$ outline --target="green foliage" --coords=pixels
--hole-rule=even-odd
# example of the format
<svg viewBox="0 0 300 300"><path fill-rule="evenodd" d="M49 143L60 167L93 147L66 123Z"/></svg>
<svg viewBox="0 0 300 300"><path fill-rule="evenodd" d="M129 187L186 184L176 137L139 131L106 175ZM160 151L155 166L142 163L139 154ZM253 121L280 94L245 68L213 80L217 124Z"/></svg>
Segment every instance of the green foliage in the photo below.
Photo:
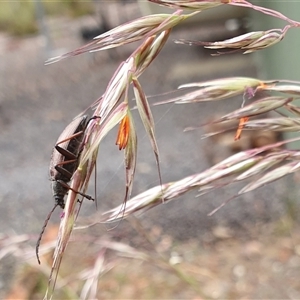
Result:
<svg viewBox="0 0 300 300"><path fill-rule="evenodd" d="M43 1L46 13L50 15L68 15L74 18L93 13L93 5L92 0L83 1L79 0L67 0L65 1Z"/></svg>
<svg viewBox="0 0 300 300"><path fill-rule="evenodd" d="M21 1L16 2L12 1L7 1L0 2L0 30L4 30L11 34L19 36L36 33L38 28L35 18L35 11L33 2L29 0L25 0Z"/></svg>
<svg viewBox="0 0 300 300"><path fill-rule="evenodd" d="M36 7L34 1L28 0L20 0L18 1L0 1L0 30L16 36L22 36L32 34L38 33L38 25L36 17ZM89 14L93 12L93 6L91 0L86 1L74 0L68 0L64 1L43 1L44 8L47 15L67 15L73 17L79 17L83 15Z"/></svg>

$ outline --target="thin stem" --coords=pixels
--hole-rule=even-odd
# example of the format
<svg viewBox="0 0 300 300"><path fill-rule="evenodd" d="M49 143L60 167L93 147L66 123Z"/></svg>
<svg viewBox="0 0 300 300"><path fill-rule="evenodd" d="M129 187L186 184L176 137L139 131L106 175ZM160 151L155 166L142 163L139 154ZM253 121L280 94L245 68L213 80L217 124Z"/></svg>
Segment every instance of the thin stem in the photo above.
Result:
<svg viewBox="0 0 300 300"><path fill-rule="evenodd" d="M295 27L300 27L300 23L296 21L289 19L288 17L277 11L263 7L254 5L253 4L248 2L245 0L238 0L238 2L234 2L228 3L230 5L246 7L251 8L255 10L263 13L267 15L281 19L289 23Z"/></svg>

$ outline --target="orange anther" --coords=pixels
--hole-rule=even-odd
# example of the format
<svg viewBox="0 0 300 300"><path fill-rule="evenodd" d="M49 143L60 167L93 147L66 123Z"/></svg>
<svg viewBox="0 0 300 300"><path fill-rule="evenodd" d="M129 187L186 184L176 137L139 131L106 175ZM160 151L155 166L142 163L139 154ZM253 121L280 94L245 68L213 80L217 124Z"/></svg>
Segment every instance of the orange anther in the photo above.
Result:
<svg viewBox="0 0 300 300"><path fill-rule="evenodd" d="M119 145L119 150L124 149L126 148L128 141L130 129L130 124L128 115L126 115L122 120L120 124L118 133L116 143L116 145Z"/></svg>
<svg viewBox="0 0 300 300"><path fill-rule="evenodd" d="M242 131L244 127L244 125L249 119L249 117L242 117L239 122L238 128L234 139L235 141L240 139Z"/></svg>

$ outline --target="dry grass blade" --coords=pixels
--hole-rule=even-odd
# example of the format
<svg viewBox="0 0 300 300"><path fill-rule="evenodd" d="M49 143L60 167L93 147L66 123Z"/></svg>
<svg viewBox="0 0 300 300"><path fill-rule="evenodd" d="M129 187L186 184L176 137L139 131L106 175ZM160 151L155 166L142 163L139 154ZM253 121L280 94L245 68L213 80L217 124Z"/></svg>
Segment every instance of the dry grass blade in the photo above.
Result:
<svg viewBox="0 0 300 300"><path fill-rule="evenodd" d="M126 207L121 218L120 216L120 212L123 208L123 205L120 205L111 210L104 213L104 217L101 220L101 222L107 222L107 223L111 222L118 221L129 216L129 215L138 211L145 211L153 207L162 203L161 199L166 187L165 183L164 185L157 186L146 191L131 199L127 202ZM166 201L166 198L163 199Z"/></svg>
<svg viewBox="0 0 300 300"><path fill-rule="evenodd" d="M45 300L52 299L55 289L57 283L58 275L62 260L64 252L66 248L69 238L63 237L62 237L61 233L60 233L57 240L57 244L55 250L54 258L53 259L53 263L51 267L51 271L49 276L47 288L45 295L43 299Z"/></svg>
<svg viewBox="0 0 300 300"><path fill-rule="evenodd" d="M234 111L222 117L221 117L219 121L226 121L234 119L239 119L245 117L255 116L269 112L279 108L294 100L294 98L288 98L271 96L269 97L263 98L253 102L250 104Z"/></svg>
<svg viewBox="0 0 300 300"><path fill-rule="evenodd" d="M285 108L289 111L297 116L300 116L300 108L298 106L288 103L290 104L285 105Z"/></svg>
<svg viewBox="0 0 300 300"><path fill-rule="evenodd" d="M84 181L83 186L85 191L87 189L91 175L94 169L96 163L99 146L102 140L110 131L113 128L125 117L128 110L128 105L126 102L122 102L114 110L106 119L102 124L98 118L92 121L91 120L91 125L87 130L86 137L85 146L82 152L78 168L80 170L86 170L86 176L84 177Z"/></svg>
<svg viewBox="0 0 300 300"><path fill-rule="evenodd" d="M122 63L115 73L113 77L109 83L103 96L101 101L96 108L94 115L100 116L103 122L112 111L120 100L124 95L128 89L131 79L130 73L134 66L134 61L131 56L127 61Z"/></svg>
<svg viewBox="0 0 300 300"><path fill-rule="evenodd" d="M195 41L182 39L174 41L178 44L182 44L203 46L209 49L230 49L241 50L245 54L251 53L271 46L281 41L284 37L286 33L290 26L286 26L283 30L281 29L274 29L266 31L259 31L247 33L233 38L222 41L214 42L207 42ZM217 52L218 53L213 55L225 54L227 52Z"/></svg>
<svg viewBox="0 0 300 300"><path fill-rule="evenodd" d="M298 85L277 85L275 86L270 86L264 87L265 92L266 91L270 91L279 92L287 94L295 95L299 96L300 94L300 86Z"/></svg>
<svg viewBox="0 0 300 300"><path fill-rule="evenodd" d="M278 18L285 21L289 23L294 27L299 27L300 25L300 23L296 21L290 19L281 13L277 11L263 7L259 6L257 6L245 0L232 0L228 3L229 5L245 7L250 8L254 10L258 11L262 13L273 17Z"/></svg>
<svg viewBox="0 0 300 300"><path fill-rule="evenodd" d="M125 149L125 159L126 181L126 189L125 200L126 202L131 195L131 194L133 183L136 168L137 154L137 137L136 133L132 116L130 112L128 112L129 118L129 131L130 131L128 143Z"/></svg>
<svg viewBox="0 0 300 300"><path fill-rule="evenodd" d="M170 7L176 9L184 9L195 10L200 11L216 7L230 2L230 0L194 0L196 1L190 0L149 0L149 2L152 2L158 4L162 6Z"/></svg>
<svg viewBox="0 0 300 300"><path fill-rule="evenodd" d="M264 81L260 80L256 78L248 77L224 77L226 78L221 78L207 81L199 82L184 84L180 86L179 85L179 89L189 87L198 87L202 88L207 87L215 87L222 88L226 90L234 90L239 91L243 90L243 92L246 87L249 87L256 88L256 87L272 85L278 82L278 80Z"/></svg>
<svg viewBox="0 0 300 300"><path fill-rule="evenodd" d="M256 180L256 181L249 184L239 191L239 195L253 190L258 188L268 183L272 182L281 178L291 173L298 171L300 168L300 162L298 161L293 161L277 168L269 172L260 178Z"/></svg>
<svg viewBox="0 0 300 300"><path fill-rule="evenodd" d="M205 46L205 48L213 49L232 48L236 48L238 49L242 47L246 46L251 43L251 41L255 40L264 36L265 32L266 31L255 31L257 32L252 32L248 33L229 39L219 42L209 42L193 41L180 39L175 41L178 44L183 44L194 45Z"/></svg>
<svg viewBox="0 0 300 300"><path fill-rule="evenodd" d="M122 102L122 103L118 105L118 107L114 109L113 113L110 114L103 123L100 124L100 126L97 131L95 130L90 131L92 132L87 131L87 135L89 139L87 142L89 146L83 149L82 155L80 160L79 167L77 168L81 169L83 168L87 161L93 157L93 153L97 150L102 140L110 131L113 128L124 118L127 112L128 106L127 102Z"/></svg>
<svg viewBox="0 0 300 300"><path fill-rule="evenodd" d="M244 155L235 155L215 166L201 173L186 177L176 182L172 182L151 188L145 192L138 195L128 201L123 217L128 217L129 215L138 211L145 211L162 203L161 198L163 194L165 202L171 200L192 189L197 188L204 191L208 189L212 190L210 184L218 179L232 175L238 172L241 172L247 169L256 163L262 158L258 157L252 157L253 152L245 152ZM102 222L111 222L119 220L119 211L123 207L119 206L109 211L103 214L105 215Z"/></svg>
<svg viewBox="0 0 300 300"><path fill-rule="evenodd" d="M260 90L266 87L270 87L274 85L278 82L277 80L269 81L262 81L258 79L254 78L246 77L228 77L209 81L190 83L179 86L179 89L192 88L198 88L196 91L190 92L178 97L164 101L155 103L155 105L159 105L173 102L182 104L185 103L201 102L210 101L222 100L230 98L239 95L244 95L248 98L252 98L256 91L256 90ZM248 95L250 90L252 91L251 95Z"/></svg>
<svg viewBox="0 0 300 300"><path fill-rule="evenodd" d="M150 139L151 144L154 152L159 174L160 183L162 183L160 168L158 147L155 136L154 127L154 122L150 107L148 101L144 92L140 84L136 78L132 78L134 93L137 105L138 110L142 121L146 131Z"/></svg>
<svg viewBox="0 0 300 300"><path fill-rule="evenodd" d="M0 260L1 260L8 255L18 253L21 249L21 245L29 240L29 236L27 235L6 236L5 236L3 233L3 236L0 237ZM24 255L24 252L22 248L22 255Z"/></svg>
<svg viewBox="0 0 300 300"><path fill-rule="evenodd" d="M106 250L102 249L97 256L96 260L92 268L86 272L88 277L83 287L80 295L80 299L96 299L97 297L97 293L98 281L99 277L103 272L105 268L104 265L104 257L105 251Z"/></svg>
<svg viewBox="0 0 300 300"><path fill-rule="evenodd" d="M300 118L269 118L267 119L261 119L251 120L247 121L244 125L244 129L269 130L283 132L299 132L300 130Z"/></svg>
<svg viewBox="0 0 300 300"><path fill-rule="evenodd" d="M126 114L120 124L117 140L116 144L119 145L119 150L125 149L124 156L124 160L126 176L126 184L124 200L123 199L124 208L126 207L126 203L131 194L136 166L137 154L137 138L132 116L129 109L128 109Z"/></svg>
<svg viewBox="0 0 300 300"><path fill-rule="evenodd" d="M152 36L147 39L139 48L136 52L135 59L135 69L134 76L139 77L144 71L158 55L168 39L170 35L171 31L171 29L169 29L164 31L158 36Z"/></svg>
<svg viewBox="0 0 300 300"><path fill-rule="evenodd" d="M253 166L248 170L244 172L240 175L236 177L235 181L238 181L243 180L256 175L265 171L273 167L278 164L279 164L284 160L292 156L294 154L289 151L281 151L277 153L272 153L266 156L260 161L255 165Z"/></svg>
<svg viewBox="0 0 300 300"><path fill-rule="evenodd" d="M259 174L263 174L263 172L275 165L280 163L292 157L296 160L299 155L299 152L288 152L280 150L276 153L265 156L263 153L279 147L287 143L299 140L299 137L297 138L262 147L241 152L231 156L212 167L200 173L189 176L175 182L166 183L161 186L156 186L130 199L127 204L123 217L126 217L137 212L144 212L162 203L161 198L163 195L166 202L171 200L193 189L198 188L202 194L223 186L216 183L223 178L231 177L230 182L232 183ZM118 216L121 206L118 206L113 209L108 211L103 214L102 222L114 222L120 219ZM271 171L264 182L260 181L256 181L252 186L246 187L252 190L260 186L277 178ZM281 171L281 177L297 170L300 166L298 161L293 161L289 166L287 173L285 169ZM242 190L243 193L249 190ZM279 171L281 167L277 168Z"/></svg>
<svg viewBox="0 0 300 300"><path fill-rule="evenodd" d="M214 101L227 99L235 96L243 94L243 92L241 91L234 91L222 90L218 88L212 87L207 87L188 93L184 94L184 95L163 101L155 103L154 106L171 103L183 104L188 103Z"/></svg>
<svg viewBox="0 0 300 300"><path fill-rule="evenodd" d="M64 212L60 225L57 243L54 253L50 276L49 275L48 287L46 292L45 299L52 298L53 294L56 284L58 274L63 256L69 241L78 213L80 209L81 203L78 203L77 194L73 191L80 191L84 182L84 176L83 172L77 169L73 176L71 184L71 189L68 194L65 207Z"/></svg>
<svg viewBox="0 0 300 300"><path fill-rule="evenodd" d="M264 49L272 46L276 44L282 40L284 38L287 31L290 27L291 26L286 26L283 30L279 29L274 29L266 31L264 35L256 40L252 41L249 45L243 47L240 49L245 50L247 51L242 52L245 54L252 53L258 50Z"/></svg>
<svg viewBox="0 0 300 300"><path fill-rule="evenodd" d="M146 37L158 34L166 30L170 29L174 27L182 21L194 15L196 13L192 13L187 15L180 15L182 11L178 11L173 14L157 14L145 16L121 25L102 34L96 37L95 37L93 41L75 50L69 52L60 56L54 57L46 61L46 64L54 63L69 57L76 56L88 52L93 52L98 51L105 50L117 47L143 39Z"/></svg>
<svg viewBox="0 0 300 300"><path fill-rule="evenodd" d="M106 249L109 249L118 252L119 255L123 257L131 258L135 258L146 261L150 259L149 255L132 247L127 244L120 242L113 241L109 240L101 239L101 241L99 241L100 246Z"/></svg>

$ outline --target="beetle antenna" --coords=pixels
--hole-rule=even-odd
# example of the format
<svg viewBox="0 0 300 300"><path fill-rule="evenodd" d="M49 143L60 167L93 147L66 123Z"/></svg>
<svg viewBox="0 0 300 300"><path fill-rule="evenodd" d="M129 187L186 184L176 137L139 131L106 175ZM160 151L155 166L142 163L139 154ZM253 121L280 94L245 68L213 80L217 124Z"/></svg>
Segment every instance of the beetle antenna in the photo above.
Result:
<svg viewBox="0 0 300 300"><path fill-rule="evenodd" d="M36 256L39 264L41 264L39 257L39 248L41 241L43 235L47 226L48 222L50 219L52 214L58 205L59 204L55 204L54 206L48 215L42 228L42 230L37 241L36 246Z"/></svg>

